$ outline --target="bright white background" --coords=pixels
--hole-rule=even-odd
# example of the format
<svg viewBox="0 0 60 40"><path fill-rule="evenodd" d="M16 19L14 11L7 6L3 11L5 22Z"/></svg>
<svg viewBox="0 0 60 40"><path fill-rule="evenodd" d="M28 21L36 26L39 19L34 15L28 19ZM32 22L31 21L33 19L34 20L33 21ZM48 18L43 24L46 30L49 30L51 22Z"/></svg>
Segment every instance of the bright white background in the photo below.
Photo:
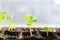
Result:
<svg viewBox="0 0 60 40"><path fill-rule="evenodd" d="M32 26L36 26L41 27L42 25L42 28L45 24L46 25L50 27L60 27L60 1L58 0L0 0L0 12L3 11L7 11L8 13L9 14L5 16L9 16L14 15L13 21L13 25L26 26L26 22L25 21L22 17L24 15L31 15L35 17L33 18L35 18L39 21L37 22L32 24ZM3 23L3 25L7 25L7 21L5 21L7 20L3 21L2 25Z"/></svg>

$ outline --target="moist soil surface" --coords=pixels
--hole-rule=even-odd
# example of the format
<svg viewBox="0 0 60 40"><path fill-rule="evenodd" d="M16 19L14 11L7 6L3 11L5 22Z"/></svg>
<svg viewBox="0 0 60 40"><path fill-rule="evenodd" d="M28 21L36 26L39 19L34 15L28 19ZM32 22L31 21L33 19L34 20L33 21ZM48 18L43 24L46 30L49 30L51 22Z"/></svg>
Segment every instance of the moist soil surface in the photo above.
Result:
<svg viewBox="0 0 60 40"><path fill-rule="evenodd" d="M60 40L60 30L58 30L55 32L48 32L48 37L46 32L39 31L42 29L36 28L32 28L33 31L32 32L33 35L31 37L30 34L29 30L26 30L30 28L25 29L27 28L18 28L14 30L9 30L11 31L6 30L9 28L4 28L6 29L3 28L0 32L0 37L1 35L0 40L59 40ZM58 27L58 29L59 29L59 28ZM4 38L5 38L6 39L4 39Z"/></svg>

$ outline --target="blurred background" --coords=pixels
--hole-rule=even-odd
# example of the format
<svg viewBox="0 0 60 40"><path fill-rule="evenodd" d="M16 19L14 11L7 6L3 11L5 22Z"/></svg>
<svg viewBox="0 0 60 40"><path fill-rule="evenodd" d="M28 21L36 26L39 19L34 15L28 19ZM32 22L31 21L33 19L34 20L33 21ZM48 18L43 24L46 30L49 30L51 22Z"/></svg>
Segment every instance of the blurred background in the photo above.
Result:
<svg viewBox="0 0 60 40"><path fill-rule="evenodd" d="M32 15L35 19L39 20L37 22L32 24L32 26L44 27L42 26L46 25L50 27L59 27L60 25L60 0L0 0L0 14L2 10L3 11L7 11L9 13L5 16L9 16L14 15L14 18L12 19L13 23L13 25L17 25L21 26L25 25L24 26L26 25L26 21L22 18L22 16L27 15ZM4 20L6 21L2 21L4 22L1 24L6 25L7 25L7 20Z"/></svg>

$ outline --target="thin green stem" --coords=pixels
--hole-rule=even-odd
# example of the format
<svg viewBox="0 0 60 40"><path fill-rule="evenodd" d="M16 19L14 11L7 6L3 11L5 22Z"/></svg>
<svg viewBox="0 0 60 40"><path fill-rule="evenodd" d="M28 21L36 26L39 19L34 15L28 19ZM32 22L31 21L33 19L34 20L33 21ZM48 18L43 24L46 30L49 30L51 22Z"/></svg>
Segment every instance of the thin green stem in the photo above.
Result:
<svg viewBox="0 0 60 40"><path fill-rule="evenodd" d="M48 37L48 33L47 31L47 35Z"/></svg>
<svg viewBox="0 0 60 40"><path fill-rule="evenodd" d="M32 31L30 26L30 34L32 37Z"/></svg>

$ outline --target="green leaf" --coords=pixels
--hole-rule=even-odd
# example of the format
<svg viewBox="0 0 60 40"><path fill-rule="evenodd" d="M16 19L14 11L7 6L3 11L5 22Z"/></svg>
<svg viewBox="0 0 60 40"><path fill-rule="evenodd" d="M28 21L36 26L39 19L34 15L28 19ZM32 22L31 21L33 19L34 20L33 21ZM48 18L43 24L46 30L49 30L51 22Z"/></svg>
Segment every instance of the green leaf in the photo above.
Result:
<svg viewBox="0 0 60 40"><path fill-rule="evenodd" d="M27 18L30 22L33 18L32 16L27 16Z"/></svg>
<svg viewBox="0 0 60 40"><path fill-rule="evenodd" d="M44 30L47 34L48 37L48 30L49 32L48 27L44 27Z"/></svg>
<svg viewBox="0 0 60 40"><path fill-rule="evenodd" d="M27 22L27 16L23 16L23 17Z"/></svg>
<svg viewBox="0 0 60 40"><path fill-rule="evenodd" d="M32 21L33 17L34 16L29 16L29 20L30 18Z"/></svg>
<svg viewBox="0 0 60 40"><path fill-rule="evenodd" d="M8 30L12 29L16 29L16 27L14 26L9 26Z"/></svg>
<svg viewBox="0 0 60 40"><path fill-rule="evenodd" d="M3 20L4 18L4 16L0 15L0 20Z"/></svg>
<svg viewBox="0 0 60 40"><path fill-rule="evenodd" d="M26 22L31 23L32 23L32 20Z"/></svg>
<svg viewBox="0 0 60 40"><path fill-rule="evenodd" d="M8 22L8 24L12 24L12 20L11 17L6 17Z"/></svg>
<svg viewBox="0 0 60 40"><path fill-rule="evenodd" d="M44 29L47 33L48 31L48 27L44 27Z"/></svg>
<svg viewBox="0 0 60 40"><path fill-rule="evenodd" d="M8 19L6 20L11 20L11 18L9 17L5 17Z"/></svg>
<svg viewBox="0 0 60 40"><path fill-rule="evenodd" d="M7 14L7 12L5 11L3 11L2 14L3 15Z"/></svg>
<svg viewBox="0 0 60 40"><path fill-rule="evenodd" d="M35 19L31 22L37 22L37 20Z"/></svg>
<svg viewBox="0 0 60 40"><path fill-rule="evenodd" d="M27 16L26 19L27 22L31 23L32 22L32 18L34 17L30 16Z"/></svg>
<svg viewBox="0 0 60 40"><path fill-rule="evenodd" d="M28 24L26 25L31 26L32 21L33 22L37 22L37 20L35 18L33 21L33 16L23 16L23 17L27 22Z"/></svg>
<svg viewBox="0 0 60 40"><path fill-rule="evenodd" d="M27 24L30 28L31 24L31 23L27 23Z"/></svg>
<svg viewBox="0 0 60 40"><path fill-rule="evenodd" d="M10 20L9 19L8 24L12 24L12 20Z"/></svg>

